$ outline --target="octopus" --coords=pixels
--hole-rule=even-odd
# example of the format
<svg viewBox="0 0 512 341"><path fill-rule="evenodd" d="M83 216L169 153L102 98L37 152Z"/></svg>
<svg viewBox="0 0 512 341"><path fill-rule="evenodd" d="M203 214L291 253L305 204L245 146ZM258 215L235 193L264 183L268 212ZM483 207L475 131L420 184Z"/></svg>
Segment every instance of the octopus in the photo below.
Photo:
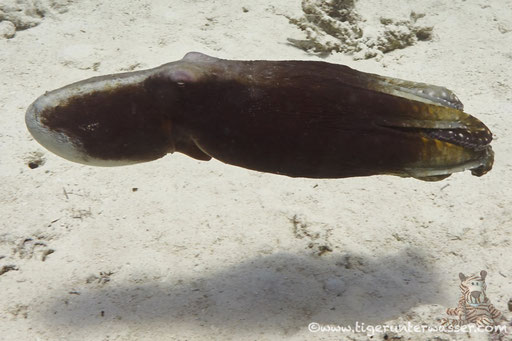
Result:
<svg viewBox="0 0 512 341"><path fill-rule="evenodd" d="M481 176L492 168L494 154L491 147L492 133L481 121L463 111L463 105L453 92L443 87L408 81L357 71L346 66L318 61L241 61L221 59L190 51L183 59L150 69L96 77L74 83L44 94L31 104L26 113L26 124L34 139L50 151L68 160L93 166L119 166L154 160L178 151L200 161L214 160L256 171L303 178L341 178L380 175L393 175L431 181L441 180L456 172L468 170L475 176Z"/></svg>

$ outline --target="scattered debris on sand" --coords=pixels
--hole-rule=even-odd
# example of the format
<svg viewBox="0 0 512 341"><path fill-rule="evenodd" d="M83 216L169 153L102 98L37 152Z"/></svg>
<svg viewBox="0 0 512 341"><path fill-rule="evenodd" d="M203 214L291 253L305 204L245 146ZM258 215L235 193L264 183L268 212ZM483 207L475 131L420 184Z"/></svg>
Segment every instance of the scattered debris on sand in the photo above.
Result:
<svg viewBox="0 0 512 341"><path fill-rule="evenodd" d="M333 251L332 247L329 241L329 236L332 229L322 224L316 224L307 222L306 217L295 215L289 219L292 224L292 231L295 238L302 239L306 242L306 249L310 249L313 255L320 256Z"/></svg>
<svg viewBox="0 0 512 341"><path fill-rule="evenodd" d="M352 54L354 59L370 59L391 51L413 45L417 42L431 40L433 27L418 24L419 19L424 18L424 14L412 12L407 20L399 20L383 17L376 23L370 24L358 14L355 8L355 0L332 0L328 1L316 0L302 0L302 7L305 16L299 18L288 18L292 24L296 25L306 33L306 40L301 40L288 38L289 42L293 45L309 52L321 54L329 54L333 52L340 52Z"/></svg>
<svg viewBox="0 0 512 341"><path fill-rule="evenodd" d="M43 238L35 238L29 237L21 240L18 244L13 250L13 253L18 255L20 259L31 259L33 258L38 259L44 262L50 254L54 253L56 251L48 247Z"/></svg>
<svg viewBox="0 0 512 341"><path fill-rule="evenodd" d="M0 38L5 38L9 39L14 37L16 31L23 30L39 25L45 17L50 16L54 13L63 13L67 12L68 5L74 0L2 0L0 3Z"/></svg>

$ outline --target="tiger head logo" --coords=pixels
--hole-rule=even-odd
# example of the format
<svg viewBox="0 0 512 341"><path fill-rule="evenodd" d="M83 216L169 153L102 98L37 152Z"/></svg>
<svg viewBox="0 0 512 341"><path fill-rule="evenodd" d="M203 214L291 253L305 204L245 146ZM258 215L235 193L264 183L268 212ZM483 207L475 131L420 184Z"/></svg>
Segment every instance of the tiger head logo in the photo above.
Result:
<svg viewBox="0 0 512 341"><path fill-rule="evenodd" d="M489 301L486 295L486 288L487 288L485 280L487 273L485 270L482 270L479 275L465 276L462 272L458 274L461 281L460 285L461 293L465 300L465 302L471 306L477 306L482 303L486 303Z"/></svg>
<svg viewBox="0 0 512 341"><path fill-rule="evenodd" d="M485 280L488 273L483 269L479 274L467 276L459 272L461 295L458 304L456 308L448 308L445 312L449 315L458 317L458 319L445 318L441 319L441 324L447 326L460 326L473 323L480 327L493 326L506 319L502 313L492 305L486 294L487 286Z"/></svg>

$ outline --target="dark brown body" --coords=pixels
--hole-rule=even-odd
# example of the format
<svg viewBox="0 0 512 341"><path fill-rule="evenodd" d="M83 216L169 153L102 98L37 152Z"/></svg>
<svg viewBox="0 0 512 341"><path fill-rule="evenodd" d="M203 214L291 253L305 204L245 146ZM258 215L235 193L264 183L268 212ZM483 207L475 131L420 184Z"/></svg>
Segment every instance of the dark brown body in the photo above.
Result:
<svg viewBox="0 0 512 341"><path fill-rule="evenodd" d="M27 124L31 129L31 120L49 130L63 135L85 157L78 161L75 154L69 159L86 163L90 160L137 162L148 161L176 151L201 160L217 159L226 163L260 171L297 177L332 178L386 174L432 179L439 179L459 170L472 169L477 176L484 173L492 167L491 133L481 122L461 111L462 105L448 89L361 73L345 66L318 62L294 61L226 61L192 52L181 61L143 72L94 78L62 88L44 96L61 96L50 105L34 103L27 113Z"/></svg>

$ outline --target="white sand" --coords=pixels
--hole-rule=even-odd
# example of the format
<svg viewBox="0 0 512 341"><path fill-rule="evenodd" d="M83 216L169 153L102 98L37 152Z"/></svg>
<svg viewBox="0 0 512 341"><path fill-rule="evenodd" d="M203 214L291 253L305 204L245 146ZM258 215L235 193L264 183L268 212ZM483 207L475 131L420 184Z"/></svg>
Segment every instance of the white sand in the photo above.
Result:
<svg viewBox="0 0 512 341"><path fill-rule="evenodd" d="M425 13L423 24L433 26L433 39L371 59L354 61L350 55L334 54L323 60L385 75L446 86L456 92L468 112L483 120L496 135L493 145L496 155L494 170L480 179L461 172L441 182L431 183L388 176L339 180L305 180L262 174L213 161L199 162L177 153L151 163L119 168L94 168L70 163L46 151L31 138L24 125L25 109L38 95L69 83L98 75L152 67L181 58L189 50L231 59L321 59L287 44L287 38L304 39L304 34L284 16L301 16L300 0L264 1L121 0L109 1L48 1L31 1L46 10L33 28L17 31L12 39L0 39L0 269L9 270L0 275L0 340L312 340L367 339L363 334L309 333L307 323L395 323L410 321L436 326L447 307L455 307L458 299L458 272L472 273L487 269L488 297L504 313L512 293L512 84L512 2L501 0L408 1L360 0L357 11L370 22L382 15L399 18L412 12ZM440 340L468 339L466 334L402 334L402 340L425 340L438 335ZM471 340L486 340L486 334L474 333ZM44 162L39 168L29 169L28 162ZM318 256L325 246L333 250Z"/></svg>

